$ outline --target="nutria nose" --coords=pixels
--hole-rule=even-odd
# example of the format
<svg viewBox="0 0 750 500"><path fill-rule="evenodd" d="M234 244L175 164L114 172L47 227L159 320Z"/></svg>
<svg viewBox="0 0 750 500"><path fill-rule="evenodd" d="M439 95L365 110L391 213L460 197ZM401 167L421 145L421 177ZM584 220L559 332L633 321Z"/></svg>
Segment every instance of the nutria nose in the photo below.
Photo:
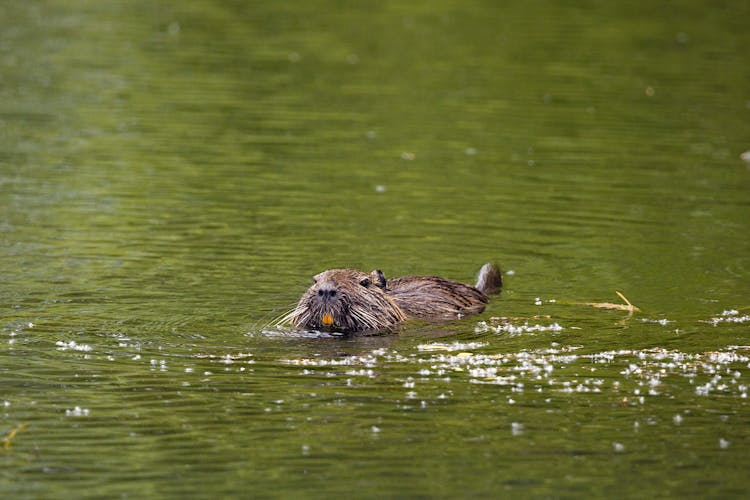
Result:
<svg viewBox="0 0 750 500"><path fill-rule="evenodd" d="M331 283L322 283L318 288L318 293L317 291L318 296L324 299L330 299L334 298L337 294L337 290L335 286Z"/></svg>

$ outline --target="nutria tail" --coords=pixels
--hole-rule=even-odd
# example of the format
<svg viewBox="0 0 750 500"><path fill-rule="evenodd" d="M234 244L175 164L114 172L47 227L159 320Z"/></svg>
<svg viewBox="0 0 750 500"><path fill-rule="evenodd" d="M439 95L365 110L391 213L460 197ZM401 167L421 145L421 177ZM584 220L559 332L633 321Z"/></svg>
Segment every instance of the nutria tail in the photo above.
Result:
<svg viewBox="0 0 750 500"><path fill-rule="evenodd" d="M502 275L497 266L491 263L485 263L479 271L475 288L487 295L494 294L500 291L502 287Z"/></svg>

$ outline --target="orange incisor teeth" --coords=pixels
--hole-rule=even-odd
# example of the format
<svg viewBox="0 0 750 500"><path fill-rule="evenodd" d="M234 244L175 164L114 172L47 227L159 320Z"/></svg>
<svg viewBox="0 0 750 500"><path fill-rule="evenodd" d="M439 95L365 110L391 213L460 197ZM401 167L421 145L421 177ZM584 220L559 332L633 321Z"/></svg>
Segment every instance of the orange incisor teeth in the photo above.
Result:
<svg viewBox="0 0 750 500"><path fill-rule="evenodd" d="M325 326L329 326L333 325L334 319L333 320L333 315L329 313L324 313L322 317L322 324Z"/></svg>

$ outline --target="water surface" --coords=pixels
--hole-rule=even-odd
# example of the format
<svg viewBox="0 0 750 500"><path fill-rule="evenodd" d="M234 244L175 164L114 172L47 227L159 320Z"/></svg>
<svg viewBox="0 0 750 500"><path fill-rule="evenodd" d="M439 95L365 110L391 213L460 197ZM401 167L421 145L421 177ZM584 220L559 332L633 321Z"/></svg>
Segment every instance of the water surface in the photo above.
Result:
<svg viewBox="0 0 750 500"><path fill-rule="evenodd" d="M324 2L190 2L9 2L0 17L0 341L0 490L15 497L330 496L741 497L747 490L750 258L750 166L739 156L750 147L748 7L729 2L630 3L626 6L545 2L368 2L355 6ZM332 267L380 268L389 276L432 273L470 283L485 261L495 261L506 271L505 289L480 316L440 325L406 324L398 335L347 338L321 337L273 325L321 270ZM586 304L622 302L616 290L641 309L635 313Z"/></svg>

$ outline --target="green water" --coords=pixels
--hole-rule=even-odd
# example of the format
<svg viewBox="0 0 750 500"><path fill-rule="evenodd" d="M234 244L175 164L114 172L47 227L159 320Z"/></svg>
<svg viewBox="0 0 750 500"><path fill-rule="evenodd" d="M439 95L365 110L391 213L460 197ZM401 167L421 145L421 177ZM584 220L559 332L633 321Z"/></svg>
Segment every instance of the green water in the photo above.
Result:
<svg viewBox="0 0 750 500"><path fill-rule="evenodd" d="M0 12L0 438L0 491L5 498L130 497L745 497L748 487L750 340L750 164L739 157L750 148L750 9L745 2L412 2L66 1L2 2ZM309 285L311 276L329 267L381 268L387 275L434 274L469 282L485 261L496 261L506 272L506 287L482 315L446 324L407 323L398 335L346 338L321 337L273 325ZM620 301L618 290L641 310L633 314L581 304Z"/></svg>

